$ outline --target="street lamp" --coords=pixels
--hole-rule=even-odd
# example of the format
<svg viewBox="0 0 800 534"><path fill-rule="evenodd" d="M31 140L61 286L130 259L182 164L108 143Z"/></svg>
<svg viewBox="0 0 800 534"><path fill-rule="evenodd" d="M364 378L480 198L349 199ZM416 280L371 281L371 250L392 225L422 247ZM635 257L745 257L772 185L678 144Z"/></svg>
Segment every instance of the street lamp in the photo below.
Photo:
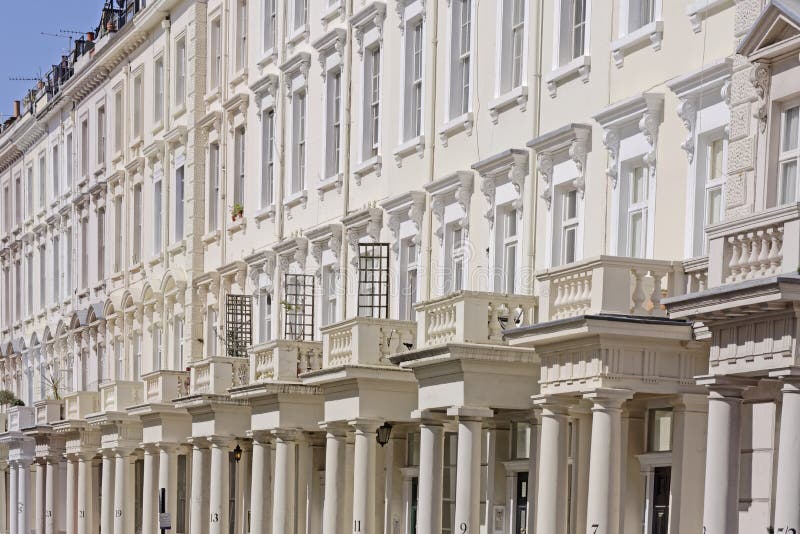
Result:
<svg viewBox="0 0 800 534"><path fill-rule="evenodd" d="M376 440L378 444L382 447L388 443L391 434L392 426L389 422L385 422L382 426L378 427L376 434Z"/></svg>
<svg viewBox="0 0 800 534"><path fill-rule="evenodd" d="M234 459L237 464L241 459L242 455L242 450L239 444L238 443L233 451L234 455Z"/></svg>

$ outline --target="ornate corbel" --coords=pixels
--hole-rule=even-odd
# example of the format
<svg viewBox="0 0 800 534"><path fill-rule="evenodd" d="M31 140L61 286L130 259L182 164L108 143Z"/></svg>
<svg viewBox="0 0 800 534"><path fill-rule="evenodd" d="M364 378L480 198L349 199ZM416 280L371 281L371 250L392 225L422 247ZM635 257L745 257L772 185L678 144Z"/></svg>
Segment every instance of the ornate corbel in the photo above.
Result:
<svg viewBox="0 0 800 534"><path fill-rule="evenodd" d="M618 180L618 172L620 140L618 131L614 128L604 130L603 138L602 141L607 150L609 158L609 164L606 170L607 175L611 181L612 188L616 188Z"/></svg>
<svg viewBox="0 0 800 534"><path fill-rule="evenodd" d="M437 196L434 200L433 198L431 210L437 222L437 226L434 233L438 239L440 245L442 244L444 235L444 218L445 204L442 198Z"/></svg>
<svg viewBox="0 0 800 534"><path fill-rule="evenodd" d="M755 90L757 101L757 105L752 116L758 120L760 133L764 133L766 128L767 120L768 97L770 85L770 68L768 64L762 63L756 63L750 74L750 80Z"/></svg>
<svg viewBox="0 0 800 534"><path fill-rule="evenodd" d="M575 164L579 175L574 179L573 184L581 198L584 198L585 188L585 172L590 132L589 130L579 129L575 131L575 138L571 143L568 152L569 156Z"/></svg>
<svg viewBox="0 0 800 534"><path fill-rule="evenodd" d="M547 209L550 209L552 201L552 179L554 166L552 156L549 152L539 153L537 160L537 167L541 175L543 183L542 192L540 196L545 202Z"/></svg>
<svg viewBox="0 0 800 534"><path fill-rule="evenodd" d="M695 143L694 141L697 115L697 104L695 98L689 97L682 97L677 108L677 113L688 133L687 137L681 144L681 148L686 152L689 163L693 162L695 150Z"/></svg>
<svg viewBox="0 0 800 534"><path fill-rule="evenodd" d="M483 177L480 187L481 191L486 199L489 208L485 211L484 216L490 224L490 226L494 224L494 211L496 192L497 185L496 182L496 176L488 175Z"/></svg>
<svg viewBox="0 0 800 534"><path fill-rule="evenodd" d="M647 104L647 108L640 119L638 125L640 130L650 147L643 157L643 161L648 166L651 176L655 173L656 167L658 130L660 122L661 105L663 101L654 99L648 99Z"/></svg>

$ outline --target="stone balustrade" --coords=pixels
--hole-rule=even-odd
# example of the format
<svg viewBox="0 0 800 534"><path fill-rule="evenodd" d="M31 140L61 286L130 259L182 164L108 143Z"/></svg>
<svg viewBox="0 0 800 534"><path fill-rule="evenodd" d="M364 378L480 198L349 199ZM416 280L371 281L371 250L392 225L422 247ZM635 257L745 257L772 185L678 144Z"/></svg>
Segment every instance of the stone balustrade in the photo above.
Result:
<svg viewBox="0 0 800 534"><path fill-rule="evenodd" d="M35 410L34 407L24 406L12 406L8 412L8 431L14 431L18 432L24 429L32 427L36 424Z"/></svg>
<svg viewBox="0 0 800 534"><path fill-rule="evenodd" d="M46 399L35 402L34 406L36 422L37 425L49 425L54 423L63 419L65 414L64 405L64 401L59 399Z"/></svg>
<svg viewBox="0 0 800 534"><path fill-rule="evenodd" d="M64 398L65 406L65 420L76 420L85 419L89 414L93 414L101 411L100 404L100 394L96 391L78 391L67 394Z"/></svg>
<svg viewBox="0 0 800 534"><path fill-rule="evenodd" d="M249 377L250 384L277 381L296 381L299 375L305 372L320 369L322 365L322 343L313 341L306 341L284 340L272 340L255 346L250 349L251 359Z"/></svg>
<svg viewBox="0 0 800 534"><path fill-rule="evenodd" d="M142 404L144 396L143 385L140 381L112 381L100 386L101 406L101 410L107 412L123 412L129 407Z"/></svg>
<svg viewBox="0 0 800 534"><path fill-rule="evenodd" d="M387 365L387 356L412 348L416 334L416 326L415 322L365 317L357 317L321 328L323 339L323 369L348 365Z"/></svg>
<svg viewBox="0 0 800 534"><path fill-rule="evenodd" d="M756 213L747 217L723 222L708 229L709 243L709 280L708 287L713 287L776 275L796 272L800 263L800 204L791 204Z"/></svg>
<svg viewBox="0 0 800 534"><path fill-rule="evenodd" d="M249 359L240 357L226 357L216 356L193 362L190 366L190 394L225 395L229 388L245 385L249 382Z"/></svg>
<svg viewBox="0 0 800 534"><path fill-rule="evenodd" d="M143 375L144 387L144 403L161 404L170 403L174 400L188 395L190 387L190 373L187 371L165 370L160 370Z"/></svg>
<svg viewBox="0 0 800 534"><path fill-rule="evenodd" d="M418 327L416 348L452 343L506 344L502 337L503 330L532 324L536 322L537 306L537 298L530 295L516 295L471 291L462 291L446 296L419 303L415 306Z"/></svg>
<svg viewBox="0 0 800 534"><path fill-rule="evenodd" d="M540 313L543 322L590 314L627 314L662 317L666 315L660 299L684 292L683 268L680 262L641 259L611 256L602 256L537 273L537 278L541 284Z"/></svg>
<svg viewBox="0 0 800 534"><path fill-rule="evenodd" d="M708 286L708 274L709 258L706 256L684 260L682 264L685 277L685 293L690 293L704 291Z"/></svg>

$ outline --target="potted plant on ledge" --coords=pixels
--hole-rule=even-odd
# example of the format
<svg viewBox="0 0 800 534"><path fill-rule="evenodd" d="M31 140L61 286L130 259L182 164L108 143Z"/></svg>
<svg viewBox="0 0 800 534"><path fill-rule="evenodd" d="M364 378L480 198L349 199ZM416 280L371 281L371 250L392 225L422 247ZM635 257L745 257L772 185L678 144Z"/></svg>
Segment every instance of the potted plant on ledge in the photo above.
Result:
<svg viewBox="0 0 800 534"><path fill-rule="evenodd" d="M243 216L243 206L239 203L235 203L232 208L231 211L231 218L232 222L236 222L237 219L241 219Z"/></svg>

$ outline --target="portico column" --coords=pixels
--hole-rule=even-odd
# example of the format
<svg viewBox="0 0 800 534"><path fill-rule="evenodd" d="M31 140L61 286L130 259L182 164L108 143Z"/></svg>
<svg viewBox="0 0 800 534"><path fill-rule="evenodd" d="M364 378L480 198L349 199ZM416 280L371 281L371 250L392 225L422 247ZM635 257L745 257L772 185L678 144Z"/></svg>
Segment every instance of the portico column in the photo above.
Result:
<svg viewBox="0 0 800 534"><path fill-rule="evenodd" d="M782 391L782 401L778 455L775 518L773 524L777 530L783 528L783 532L789 534L793 532L800 533L800 379L786 379Z"/></svg>
<svg viewBox="0 0 800 534"><path fill-rule="evenodd" d="M479 513L480 509L480 479L482 419L493 416L493 411L485 408L453 407L447 410L447 415L457 418L458 424L456 493L455 512L455 530L463 534L478 534L480 527Z"/></svg>
<svg viewBox="0 0 800 534"><path fill-rule="evenodd" d="M295 462L296 446L294 433L282 431L273 434L275 446L275 457L272 520L272 533L293 534L293 526L292 513L294 509L295 491Z"/></svg>
<svg viewBox="0 0 800 534"><path fill-rule="evenodd" d="M46 464L44 459L40 459L36 464L35 471L35 527L37 534L43 534L45 531L46 514L45 509Z"/></svg>
<svg viewBox="0 0 800 534"><path fill-rule="evenodd" d="M418 534L440 534L442 529L442 513L441 506L442 498L443 452L444 428L440 421L423 420L420 425L420 460L418 486L418 511L417 522Z"/></svg>
<svg viewBox="0 0 800 534"><path fill-rule="evenodd" d="M110 450L104 449L102 452L102 465L101 498L100 525L101 533L108 533L112 532L113 526L114 504L115 502L114 497L115 489L114 485L115 465L114 453Z"/></svg>
<svg viewBox="0 0 800 534"><path fill-rule="evenodd" d="M77 530L77 504L78 500L77 495L77 459L74 455L67 456L67 465L66 474L67 480L66 484L67 488L66 493L66 534L76 534Z"/></svg>
<svg viewBox="0 0 800 534"><path fill-rule="evenodd" d="M228 482L229 460L228 456L230 439L222 437L210 438L211 448L211 477L208 482L210 487L209 513L209 534L222 534L228 530L228 506L229 486Z"/></svg>
<svg viewBox="0 0 800 534"><path fill-rule="evenodd" d="M177 459L177 445L166 443L159 443L159 475L157 491L157 503L159 497L161 488L166 489L165 493L166 499L165 508L174 523L177 518Z"/></svg>
<svg viewBox="0 0 800 534"><path fill-rule="evenodd" d="M46 457L46 473L44 505L44 510L45 534L58 534L61 530L60 517L59 513L61 509L64 497L60 492L59 477L60 479L60 458L57 454Z"/></svg>
<svg viewBox="0 0 800 534"><path fill-rule="evenodd" d="M621 448L621 416L623 403L633 395L629 390L598 390L584 396L592 402L592 431L590 447L588 500L586 530L587 534L617 534L620 530L620 506Z"/></svg>
<svg viewBox="0 0 800 534"><path fill-rule="evenodd" d="M209 479L207 471L205 467L208 459L208 452L207 443L201 438L192 438L192 465L191 500L190 529L192 533L199 534L206 534L208 531L209 519L206 513L208 509L208 483Z"/></svg>
<svg viewBox="0 0 800 534"><path fill-rule="evenodd" d="M77 530L78 534L94 534L93 515L93 487L92 464L94 453L80 453L78 460L78 483Z"/></svg>
<svg viewBox="0 0 800 534"><path fill-rule="evenodd" d="M132 474L133 465L131 455L131 451L127 449L116 449L114 452L115 467L114 472L114 486L113 525L115 534L132 534L133 528L133 523L135 511L132 505L133 496L131 491L133 479Z"/></svg>
<svg viewBox="0 0 800 534"><path fill-rule="evenodd" d="M31 459L23 459L18 462L18 499L19 503L18 510L18 525L19 532L27 534L29 531L29 511L30 495L29 491L30 481L30 471Z"/></svg>
<svg viewBox="0 0 800 534"><path fill-rule="evenodd" d="M338 534L341 520L339 510L340 504L339 499L344 480L344 473L346 432L342 429L331 425L326 425L325 473L322 534Z"/></svg>
<svg viewBox="0 0 800 534"><path fill-rule="evenodd" d="M708 419L703 529L705 534L725 534L738 532L738 490L739 486L741 442L741 414L742 394L746 388L736 384L724 383L715 377L705 380L701 379L697 382L702 385L707 385L709 390Z"/></svg>
<svg viewBox="0 0 800 534"><path fill-rule="evenodd" d="M568 456L567 446L568 422L567 413L569 402L541 396L533 401L541 410L541 438L538 461L536 523L536 534L565 534L567 523L567 478Z"/></svg>
<svg viewBox="0 0 800 534"><path fill-rule="evenodd" d="M9 486L8 505L9 527L11 533L17 532L18 520L18 486L17 463L16 461L9 461Z"/></svg>
<svg viewBox="0 0 800 534"><path fill-rule="evenodd" d="M375 534L375 460L376 434L375 429L382 423L372 420L361 420L349 422L355 428L353 483L353 533Z"/></svg>
<svg viewBox="0 0 800 534"><path fill-rule="evenodd" d="M150 444L144 447L144 467L143 478L142 501L142 534L156 534L157 530L156 511L157 494L156 483L156 462L158 458L158 450Z"/></svg>
<svg viewBox="0 0 800 534"><path fill-rule="evenodd" d="M270 445L268 433L263 432L253 432L252 451L252 463L250 521L250 534L268 534L269 530L267 522L268 511L267 491L270 483L269 468Z"/></svg>
<svg viewBox="0 0 800 534"><path fill-rule="evenodd" d="M9 467L7 461L0 461L0 528L6 529L8 517L8 496L6 490L7 489L5 481L5 477L8 472Z"/></svg>

